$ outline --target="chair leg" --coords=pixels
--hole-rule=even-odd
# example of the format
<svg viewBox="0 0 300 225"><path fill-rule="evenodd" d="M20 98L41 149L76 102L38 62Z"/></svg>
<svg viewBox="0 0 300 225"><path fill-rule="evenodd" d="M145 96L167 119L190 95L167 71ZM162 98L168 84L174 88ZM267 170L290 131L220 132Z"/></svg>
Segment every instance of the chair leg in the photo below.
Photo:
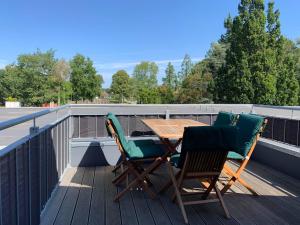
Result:
<svg viewBox="0 0 300 225"><path fill-rule="evenodd" d="M225 185L221 191L221 194L224 195L236 181L240 182L243 186L249 190L254 196L259 196L259 194L246 182L241 178L234 175L233 175L226 185Z"/></svg>
<svg viewBox="0 0 300 225"><path fill-rule="evenodd" d="M228 182L223 188L221 191L221 194L224 195L230 188L234 183L236 181L236 177L232 177Z"/></svg>
<svg viewBox="0 0 300 225"><path fill-rule="evenodd" d="M226 206L221 193L220 192L220 191L216 185L215 184L214 189L215 191L217 196L220 201L222 207L225 213L227 219L228 218L229 220L230 216L229 212Z"/></svg>
<svg viewBox="0 0 300 225"><path fill-rule="evenodd" d="M126 170L112 181L113 184L117 185L118 184L126 178L129 172L129 171L128 167Z"/></svg>
<svg viewBox="0 0 300 225"><path fill-rule="evenodd" d="M212 190L215 186L217 181L217 179L212 179L209 186L208 186L206 191L203 193L202 198L203 200L207 199L207 198Z"/></svg>
<svg viewBox="0 0 300 225"><path fill-rule="evenodd" d="M170 179L158 192L158 193L162 193L166 191L172 184L172 180ZM177 179L180 175L180 171L176 173L175 178Z"/></svg>
<svg viewBox="0 0 300 225"><path fill-rule="evenodd" d="M161 159L156 159L148 168L144 170L142 174L139 173L133 165L129 163L128 165L129 173L131 173L137 177L130 183L127 186L124 190L115 196L114 201L118 201L124 194L140 182L143 182L143 186L144 186L145 190L149 193L150 197L153 198L155 197L155 194L151 191L145 186L144 185L146 185L144 182L145 181L145 177L152 171L153 171L153 168L157 168L157 165L161 165L162 162Z"/></svg>
<svg viewBox="0 0 300 225"><path fill-rule="evenodd" d="M112 173L116 173L119 168L120 168L122 163L120 163L116 165L112 171Z"/></svg>
<svg viewBox="0 0 300 225"><path fill-rule="evenodd" d="M185 223L188 224L188 221L185 209L183 203L179 190L177 186L177 184L175 176L173 172L172 166L171 166L170 162L167 162L168 171L170 175L175 191L175 192L179 206L181 210L182 214L184 218Z"/></svg>
<svg viewBox="0 0 300 225"><path fill-rule="evenodd" d="M259 196L259 194L246 182L242 179L240 178L238 178L238 182L239 182L246 188L255 196Z"/></svg>

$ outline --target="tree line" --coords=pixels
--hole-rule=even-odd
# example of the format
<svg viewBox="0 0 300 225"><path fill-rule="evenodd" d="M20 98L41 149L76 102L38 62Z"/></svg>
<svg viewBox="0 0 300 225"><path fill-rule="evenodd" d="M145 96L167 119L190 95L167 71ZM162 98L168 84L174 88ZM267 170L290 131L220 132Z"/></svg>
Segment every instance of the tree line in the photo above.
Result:
<svg viewBox="0 0 300 225"><path fill-rule="evenodd" d="M167 67L162 85L157 85L155 77L157 73L157 66L150 62L143 62L135 67L134 72L131 78L122 70L113 75L113 80L110 90L112 99L117 102L124 102L124 99L135 100L139 103L227 103L285 105L300 105L300 39L294 42L283 36L281 32L280 18L280 11L274 9L274 2L269 2L266 8L264 0L241 0L238 9L238 15L233 18L229 15L224 24L226 31L217 42L212 44L204 59L194 65L187 54L182 63L180 72L176 73L170 62ZM122 82L124 89L117 84Z"/></svg>
<svg viewBox="0 0 300 225"><path fill-rule="evenodd" d="M18 57L16 63L9 65L4 69L0 71L0 99L2 103L8 99L16 99L26 106L38 106L46 102L52 101L63 104L71 100L75 102L85 100L93 101L97 97L104 93L108 93L108 100L113 103L136 103L140 104L159 103L171 104L176 103L247 103L281 105L300 105L300 39L294 42L283 36L281 32L280 18L280 11L276 10L273 1L265 5L264 0L241 0L238 6L238 15L233 18L229 15L225 20L224 25L226 31L217 42L212 44L204 59L193 63L189 55L185 55L178 72L170 61L167 65L161 85L158 82L157 77L159 70L158 65L154 62L144 61L136 65L131 75L124 70L120 70L113 74L110 88L102 89L103 80L102 76L98 74L91 59L79 54L75 55L70 61L55 58L54 51L50 50L46 52L37 51L32 54L23 54Z"/></svg>
<svg viewBox="0 0 300 225"><path fill-rule="evenodd" d="M101 93L103 80L101 75L97 74L96 70L91 59L87 58L80 54L75 55L69 62L63 59L56 59L53 50L51 50L44 52L38 50L32 54L23 54L18 57L16 62L5 67L5 69L0 70L0 101L2 104L7 100L16 100L21 102L25 106L40 106L45 103L54 102L60 104L64 104L71 100L76 102L80 100L92 100Z"/></svg>

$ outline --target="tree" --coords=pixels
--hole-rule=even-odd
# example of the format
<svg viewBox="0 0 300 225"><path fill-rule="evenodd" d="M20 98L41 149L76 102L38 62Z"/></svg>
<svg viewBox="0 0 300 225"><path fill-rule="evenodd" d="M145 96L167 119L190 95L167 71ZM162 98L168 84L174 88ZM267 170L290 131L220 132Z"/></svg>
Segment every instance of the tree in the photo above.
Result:
<svg viewBox="0 0 300 225"><path fill-rule="evenodd" d="M166 76L162 79L163 83L159 88L159 90L161 101L164 105L165 104L175 103L175 91L177 84L177 77L175 71L174 66L169 62L165 71Z"/></svg>
<svg viewBox="0 0 300 225"><path fill-rule="evenodd" d="M269 17L267 22L264 10L264 0L241 0L238 10L239 14L233 20L229 17L225 22L226 34L222 36L222 40L229 45L226 54L225 62L219 71L215 83L215 89L216 93L215 98L215 102L232 103L245 103L274 104L276 101L277 67L276 51L279 51L279 46L274 48L270 46L275 41L277 46L277 38L273 39L278 33L272 28L276 27Z"/></svg>
<svg viewBox="0 0 300 225"><path fill-rule="evenodd" d="M146 104L151 103L156 103L160 102L159 98L159 94L157 80L158 66L153 62L149 62L145 61L135 66L133 74L133 80L135 97L136 97L138 103Z"/></svg>
<svg viewBox="0 0 300 225"><path fill-rule="evenodd" d="M179 103L186 104L190 104L191 103L195 104L202 103L211 103L212 101L211 102L212 97L209 88L209 86L212 80L212 75L209 69L207 60L203 60L195 65L192 70L190 74L183 80L182 85L179 91L177 98Z"/></svg>
<svg viewBox="0 0 300 225"><path fill-rule="evenodd" d="M166 76L162 79L163 81L163 85L164 85L171 89L172 90L174 90L176 88L176 84L177 80L175 71L174 67L171 63L170 61L167 65L167 67L165 71Z"/></svg>
<svg viewBox="0 0 300 225"><path fill-rule="evenodd" d="M92 101L95 97L100 95L103 79L101 76L97 75L96 70L93 65L92 59L86 58L82 55L78 54L73 57L73 58L70 62L71 72L70 81L72 85L73 97L72 97L76 102L80 100L84 100L88 99L88 100Z"/></svg>
<svg viewBox="0 0 300 225"><path fill-rule="evenodd" d="M69 80L70 76L70 72L71 72L69 63L62 59L63 60L58 60L54 65L54 66L51 78L50 76L53 86L54 91L55 89L55 97L59 106L61 103L61 98L65 99L64 100L65 102L66 98L65 95L66 95L65 91L70 90L66 89L67 85L64 85L67 80Z"/></svg>
<svg viewBox="0 0 300 225"><path fill-rule="evenodd" d="M210 48L206 55L204 60L202 61L207 61L207 69L209 70L213 77L216 77L220 68L225 64L226 51L228 47L228 43L227 45L224 41L220 41L216 43L212 43Z"/></svg>
<svg viewBox="0 0 300 225"><path fill-rule="evenodd" d="M273 52L276 62L275 66L277 83L276 81L276 95L275 104L280 105L297 105L298 103L299 84L296 77L296 60L294 57L291 49L294 48L294 43L283 37L281 33L280 26L279 16L280 16L279 10L274 11L274 2L270 2L268 5L267 20L268 43L269 51Z"/></svg>
<svg viewBox="0 0 300 225"><path fill-rule="evenodd" d="M20 99L22 88L21 81L19 72L15 66L13 65L9 65L5 67L5 69L0 70L0 101L3 105L4 103L6 98L12 97L18 99L16 100L20 100Z"/></svg>
<svg viewBox="0 0 300 225"><path fill-rule="evenodd" d="M50 50L44 53L38 50L32 54L24 54L19 56L15 65L11 65L8 71L10 77L14 78L19 81L19 87L21 91L17 94L20 101L26 106L39 106L44 103L50 101L49 97L52 91L50 85L49 78L53 71L54 64L56 63L56 59L54 57L54 51Z"/></svg>
<svg viewBox="0 0 300 225"><path fill-rule="evenodd" d="M125 99L129 98L130 94L130 81L129 83L130 78L128 74L127 74L125 70L118 70L112 77L112 81L110 89L111 96L114 102L120 103L124 103Z"/></svg>
<svg viewBox="0 0 300 225"><path fill-rule="evenodd" d="M184 58L181 65L181 70L178 75L179 84L181 84L182 81L191 73L193 66L193 64L189 55L187 53L184 57Z"/></svg>

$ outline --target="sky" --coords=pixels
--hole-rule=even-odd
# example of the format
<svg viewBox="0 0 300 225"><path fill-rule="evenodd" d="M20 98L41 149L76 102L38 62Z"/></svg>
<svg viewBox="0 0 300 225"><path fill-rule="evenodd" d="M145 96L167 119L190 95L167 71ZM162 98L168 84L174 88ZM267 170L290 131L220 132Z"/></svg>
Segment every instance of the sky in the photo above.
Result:
<svg viewBox="0 0 300 225"><path fill-rule="evenodd" d="M79 53L91 58L97 70L104 78L104 87L110 87L111 77L117 70L124 69L131 75L135 65L142 61L155 61L159 67L158 79L160 83L164 73L166 65L169 61L173 63L177 71L185 54L189 54L194 62L203 59L212 42L216 42L225 31L223 25L224 19L230 14L235 17L239 0L109 0L2 0L0 18L0 68L16 61L18 55L25 53L31 53L39 49L43 51L53 49L57 58L71 59L75 54ZM300 0L275 0L275 8L279 8L281 15L281 23L282 33L290 39L295 40L300 37Z"/></svg>

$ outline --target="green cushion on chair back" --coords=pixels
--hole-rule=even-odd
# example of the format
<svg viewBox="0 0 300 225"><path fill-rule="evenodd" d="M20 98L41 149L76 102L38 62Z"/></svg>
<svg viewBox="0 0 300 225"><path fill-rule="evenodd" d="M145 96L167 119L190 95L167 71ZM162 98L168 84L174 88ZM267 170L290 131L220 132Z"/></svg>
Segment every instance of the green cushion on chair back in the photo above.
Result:
<svg viewBox="0 0 300 225"><path fill-rule="evenodd" d="M236 125L237 131L237 145L234 151L240 154L245 157L248 153L251 148L251 147L256 136L259 132L264 122L264 118L260 116L251 114L240 114L239 118Z"/></svg>
<svg viewBox="0 0 300 225"><path fill-rule="evenodd" d="M217 116L217 118L213 125L214 126L224 126L233 125L234 122L236 118L236 115L234 114L233 113L220 111Z"/></svg>
<svg viewBox="0 0 300 225"><path fill-rule="evenodd" d="M111 122L115 130L115 131L119 138L121 144L124 150L127 151L128 147L129 149L128 142L127 140L126 140L124 132L122 127L119 121L116 116L112 113L108 113L107 117Z"/></svg>
<svg viewBox="0 0 300 225"><path fill-rule="evenodd" d="M226 152L233 147L227 140L225 137L225 133L230 133L236 128L232 126L223 127L205 126L200 127L186 127L184 132L181 151L177 167L182 168L186 157L187 152L198 152L200 151L205 152L209 151L213 152L224 151Z"/></svg>

